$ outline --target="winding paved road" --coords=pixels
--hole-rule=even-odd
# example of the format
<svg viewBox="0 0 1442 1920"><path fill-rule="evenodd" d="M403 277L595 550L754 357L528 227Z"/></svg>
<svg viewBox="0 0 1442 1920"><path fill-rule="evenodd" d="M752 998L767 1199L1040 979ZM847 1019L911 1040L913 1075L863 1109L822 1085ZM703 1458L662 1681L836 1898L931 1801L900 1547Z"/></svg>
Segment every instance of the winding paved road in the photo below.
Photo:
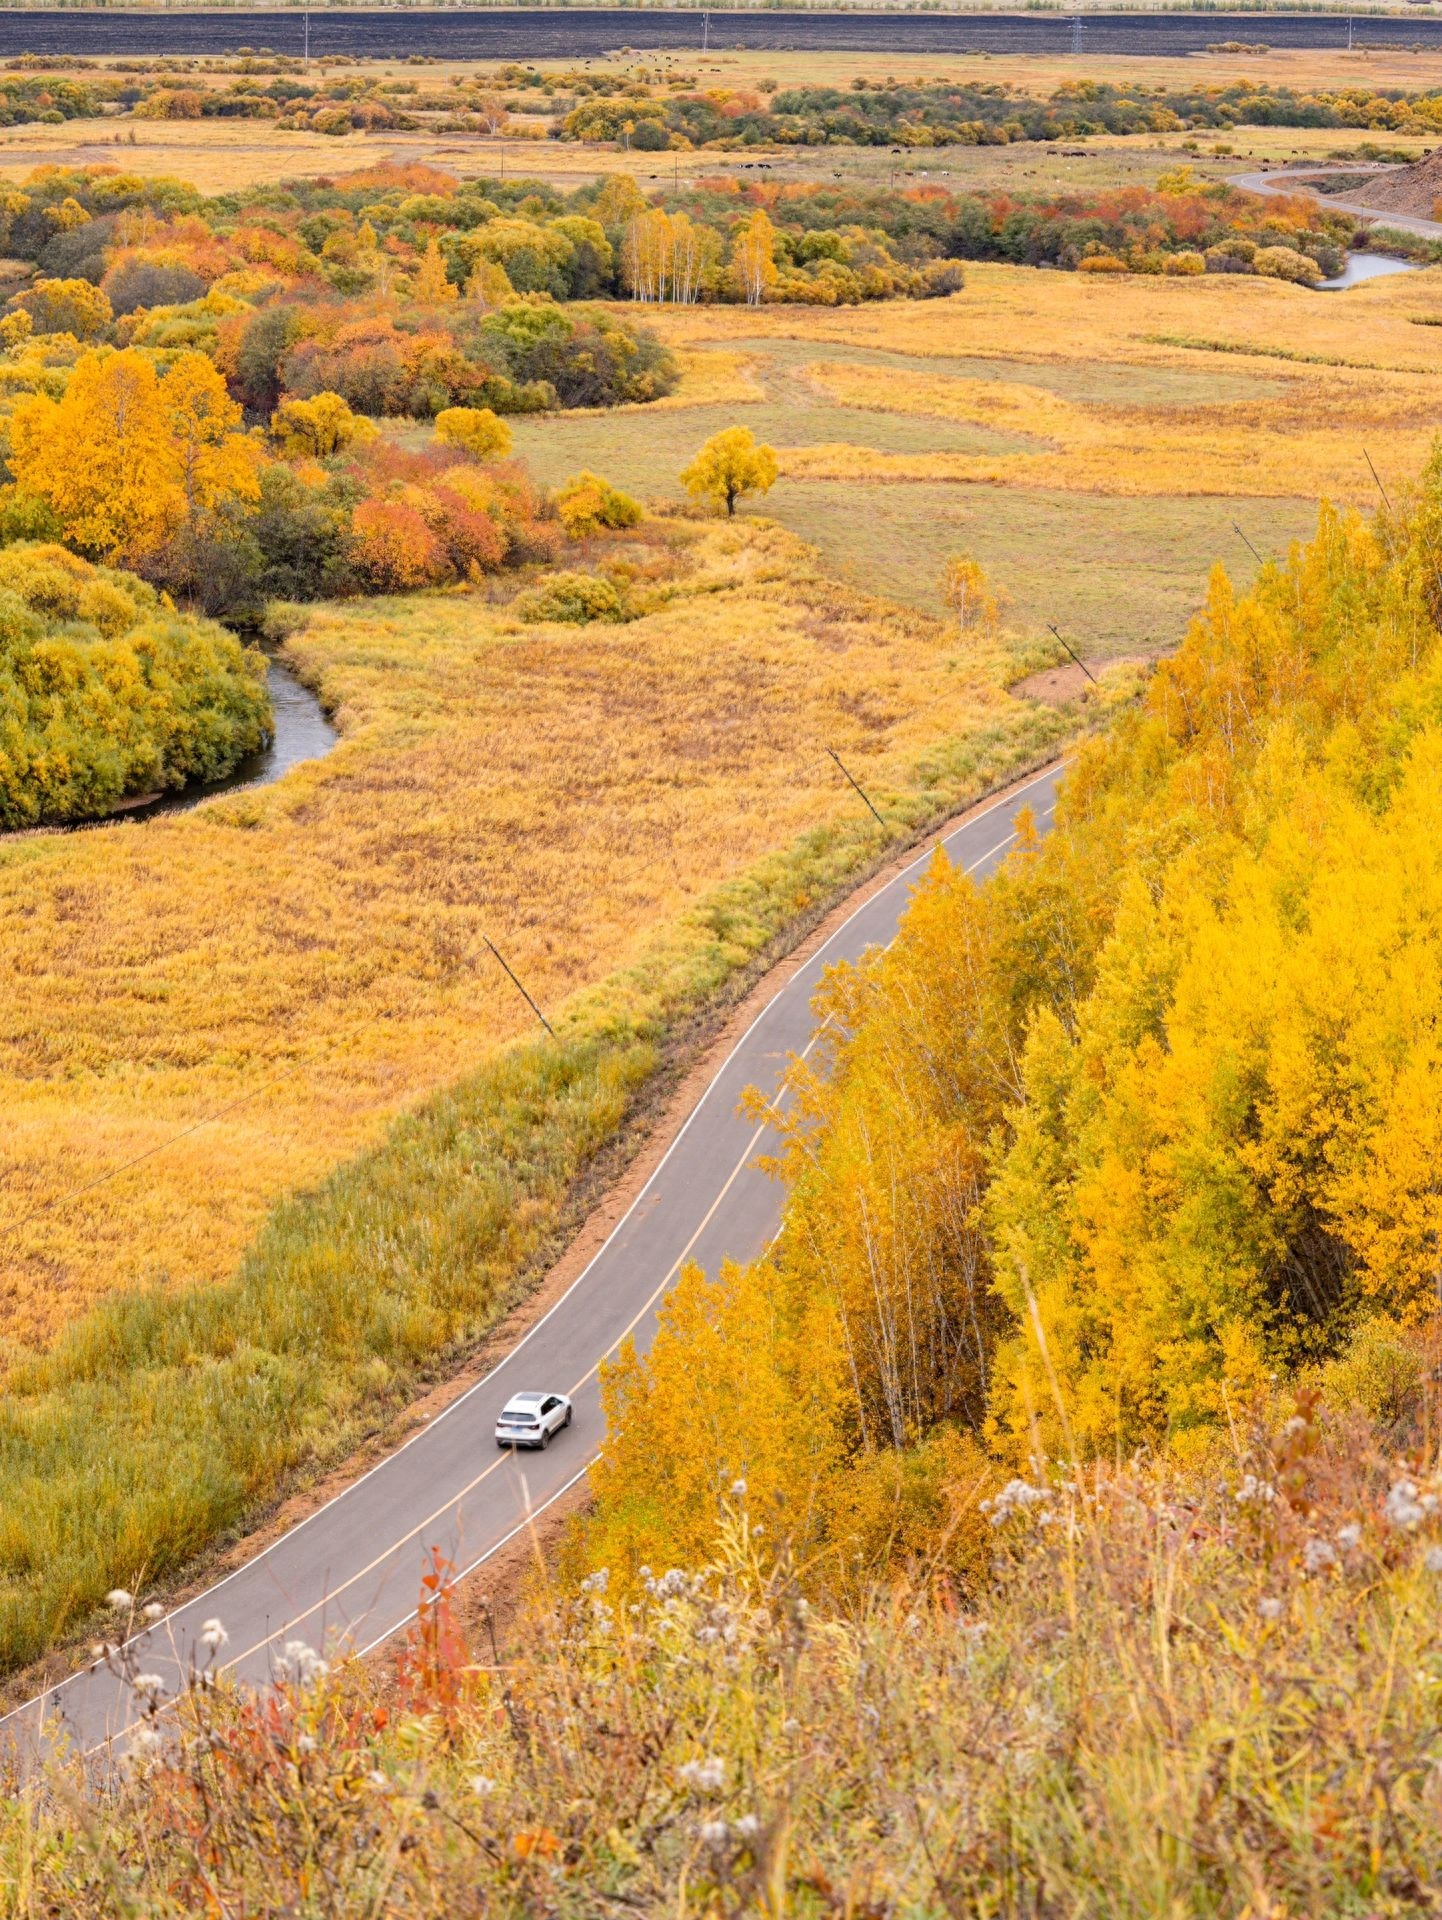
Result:
<svg viewBox="0 0 1442 1920"><path fill-rule="evenodd" d="M1330 168L1316 166L1241 174L1229 177L1228 184L1264 195L1292 194L1298 191L1309 192L1320 198L1311 182L1319 175L1327 173L1356 174L1360 172L1375 172L1380 176L1403 169L1384 163L1357 163ZM1392 227L1430 237L1442 236L1442 222L1373 207L1351 197L1325 195L1325 205L1359 216L1374 219Z"/></svg>
<svg viewBox="0 0 1442 1920"><path fill-rule="evenodd" d="M791 1055L809 1053L817 1040L811 1001L824 967L891 939L934 841L906 869L859 906L771 999L725 1060L629 1210L570 1289L495 1368L395 1452L230 1576L172 1613L129 1645L138 1671L159 1675L171 1695L183 1685L207 1619L221 1618L230 1636L222 1665L248 1682L265 1682L289 1641L364 1652L403 1628L413 1615L424 1553L434 1546L467 1573L487 1559L584 1474L604 1439L597 1378L599 1364L628 1332L648 1346L659 1300L686 1260L715 1272L723 1258L758 1256L778 1229L783 1193L754 1163L768 1136L737 1113L740 1095L750 1085L775 1087ZM122 1735L134 1716L131 1691L103 1666L81 1672L0 1722L24 1750L61 1722L87 1753ZM976 876L992 871L1013 841L1012 817L1025 803L1044 831L1052 821L1059 770L1054 767L966 817L939 837L954 862ZM497 1413L512 1392L538 1388L567 1390L576 1404L573 1424L546 1453L498 1454L493 1437Z"/></svg>

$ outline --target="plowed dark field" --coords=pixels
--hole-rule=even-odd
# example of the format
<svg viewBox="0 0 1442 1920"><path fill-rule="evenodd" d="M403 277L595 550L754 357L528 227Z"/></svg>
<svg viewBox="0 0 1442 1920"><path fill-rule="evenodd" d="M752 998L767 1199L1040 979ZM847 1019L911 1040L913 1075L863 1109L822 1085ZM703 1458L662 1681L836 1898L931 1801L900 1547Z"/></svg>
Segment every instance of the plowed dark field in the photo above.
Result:
<svg viewBox="0 0 1442 1920"><path fill-rule="evenodd" d="M364 10L311 9L309 51L396 58L417 52L450 59L578 57L620 49L700 48L705 33L709 47L894 53L999 52L1182 55L1228 39L1265 41L1278 49L1347 46L1349 18L1344 14L1087 14L1078 23L1061 15L751 12L674 9L485 7L449 9L378 7ZM196 10L6 9L0 12L0 58L21 54L222 54L244 47L299 54L305 45L305 15L299 6L262 11ZM1442 18L1357 17L1351 27L1355 46L1442 45Z"/></svg>

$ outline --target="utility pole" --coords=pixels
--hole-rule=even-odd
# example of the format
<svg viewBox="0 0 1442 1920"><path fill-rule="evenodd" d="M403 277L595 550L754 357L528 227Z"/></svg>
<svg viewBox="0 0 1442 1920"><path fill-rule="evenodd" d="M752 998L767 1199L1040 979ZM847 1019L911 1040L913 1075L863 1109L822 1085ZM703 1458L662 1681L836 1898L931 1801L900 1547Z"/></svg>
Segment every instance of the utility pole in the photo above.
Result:
<svg viewBox="0 0 1442 1920"><path fill-rule="evenodd" d="M483 934L483 941L522 996L533 1013L553 1040L556 1036L547 1018L490 938Z"/></svg>
<svg viewBox="0 0 1442 1920"><path fill-rule="evenodd" d="M864 790L842 762L834 750L828 746L824 750L837 766L879 823L885 828L886 823L883 817Z"/></svg>
<svg viewBox="0 0 1442 1920"><path fill-rule="evenodd" d="M309 12L307 8L304 14L304 63L308 68L310 56L309 46L310 28Z"/></svg>
<svg viewBox="0 0 1442 1920"><path fill-rule="evenodd" d="M1049 629L1074 662L1083 672L1088 680L1093 684L1097 684L1094 676L1082 658L1061 635L1054 624L1049 624Z"/></svg>
<svg viewBox="0 0 1442 1920"><path fill-rule="evenodd" d="M703 53L709 51L709 12L703 13Z"/></svg>

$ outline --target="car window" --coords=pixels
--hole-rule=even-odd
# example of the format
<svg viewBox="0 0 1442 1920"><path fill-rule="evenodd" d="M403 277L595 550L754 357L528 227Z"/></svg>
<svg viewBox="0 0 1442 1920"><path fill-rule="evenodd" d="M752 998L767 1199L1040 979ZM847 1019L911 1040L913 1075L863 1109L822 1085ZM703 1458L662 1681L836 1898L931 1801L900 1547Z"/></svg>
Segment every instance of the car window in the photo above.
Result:
<svg viewBox="0 0 1442 1920"><path fill-rule="evenodd" d="M549 1413L555 1409L560 1403L558 1397L554 1396L549 1396L544 1402L541 1410L544 1413Z"/></svg>

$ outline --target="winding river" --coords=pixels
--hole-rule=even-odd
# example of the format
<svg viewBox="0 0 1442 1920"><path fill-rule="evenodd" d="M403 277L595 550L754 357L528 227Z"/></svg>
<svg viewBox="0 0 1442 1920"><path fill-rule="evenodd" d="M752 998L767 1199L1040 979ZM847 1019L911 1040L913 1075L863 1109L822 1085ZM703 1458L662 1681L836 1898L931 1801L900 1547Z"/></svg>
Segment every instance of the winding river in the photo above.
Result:
<svg viewBox="0 0 1442 1920"><path fill-rule="evenodd" d="M327 718L316 695L287 668L272 659L266 676L274 714L274 739L269 747L244 759L230 776L218 782L191 785L126 807L112 818L134 820L187 810L217 795L272 783L298 763L324 757L333 749L340 735Z"/></svg>

